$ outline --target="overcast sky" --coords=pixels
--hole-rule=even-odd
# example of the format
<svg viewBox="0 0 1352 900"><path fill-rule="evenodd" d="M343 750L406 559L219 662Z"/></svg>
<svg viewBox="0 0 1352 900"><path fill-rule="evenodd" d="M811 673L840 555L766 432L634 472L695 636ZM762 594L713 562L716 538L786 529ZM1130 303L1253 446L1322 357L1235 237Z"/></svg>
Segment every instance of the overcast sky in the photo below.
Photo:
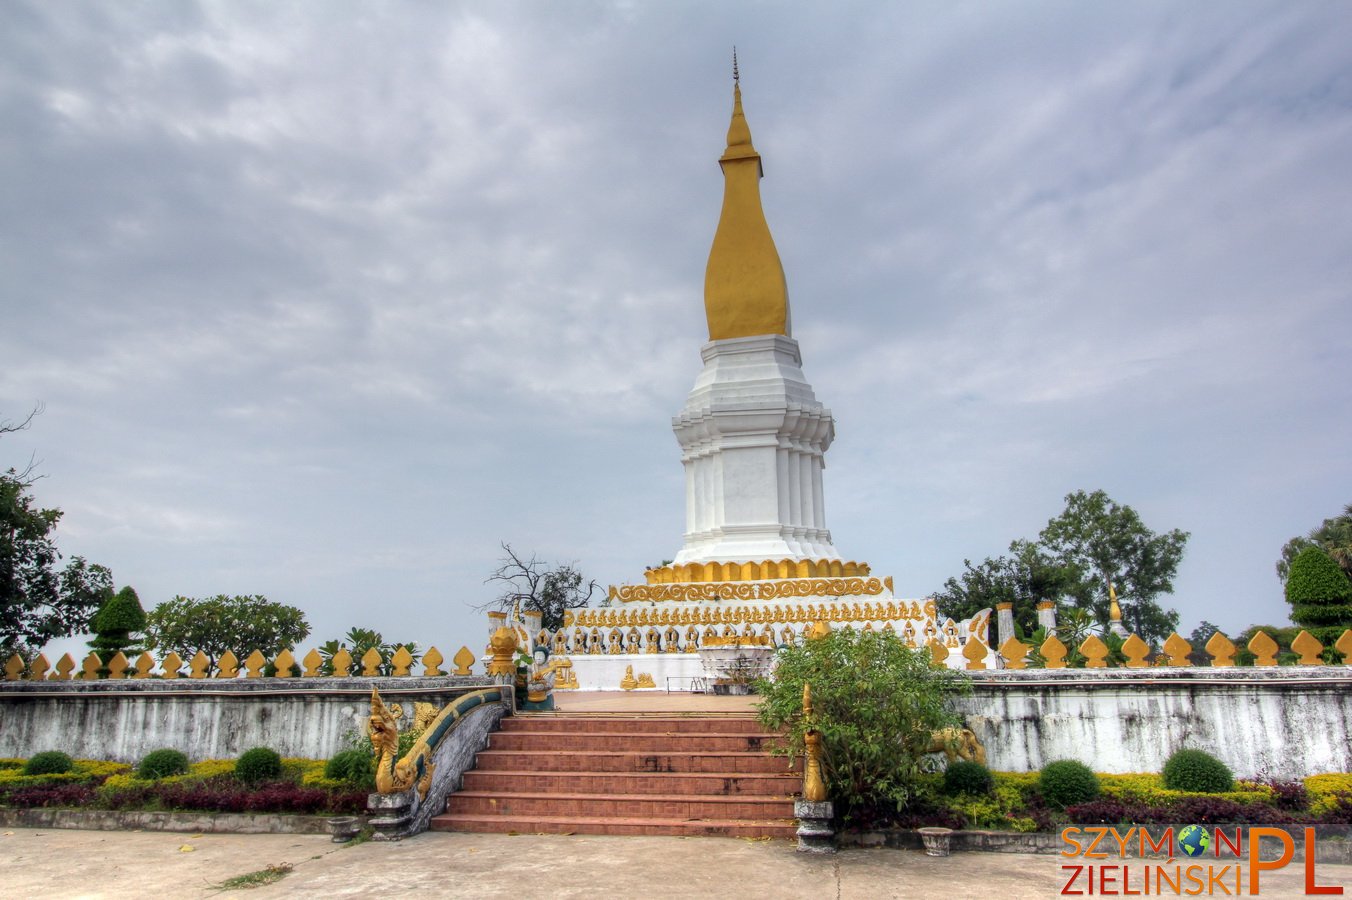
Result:
<svg viewBox="0 0 1352 900"><path fill-rule="evenodd" d="M827 520L841 554L894 576L899 596L922 597L974 562L1038 532L1071 491L1103 489L1154 528L1192 532L1173 598L1185 633L1205 618L1229 631L1288 618L1274 566L1281 545L1352 502L1352 6L1345 2L1031 3L356 3L6 2L0 5L0 420L46 406L30 430L0 441L0 466L40 461L39 502L63 509L59 548L107 565L150 606L176 595L261 593L306 611L315 645L356 625L447 649L479 644L500 543L578 566L604 584L632 581L681 547L684 481L670 424L701 365L703 272L722 197L719 167L731 104L730 48L738 45L746 113L765 166L764 206L786 270L805 373L838 422L826 476Z"/></svg>

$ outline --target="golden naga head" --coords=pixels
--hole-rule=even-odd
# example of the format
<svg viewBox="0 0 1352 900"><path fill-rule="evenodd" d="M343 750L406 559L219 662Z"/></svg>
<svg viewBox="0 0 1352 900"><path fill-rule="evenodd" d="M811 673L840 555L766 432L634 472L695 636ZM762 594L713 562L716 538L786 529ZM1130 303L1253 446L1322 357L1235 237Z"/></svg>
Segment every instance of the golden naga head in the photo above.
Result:
<svg viewBox="0 0 1352 900"><path fill-rule="evenodd" d="M392 712L383 702L375 688L373 688L371 699L371 713L368 720L368 730L373 746L379 751L387 749L393 751L398 746L398 732L396 720Z"/></svg>

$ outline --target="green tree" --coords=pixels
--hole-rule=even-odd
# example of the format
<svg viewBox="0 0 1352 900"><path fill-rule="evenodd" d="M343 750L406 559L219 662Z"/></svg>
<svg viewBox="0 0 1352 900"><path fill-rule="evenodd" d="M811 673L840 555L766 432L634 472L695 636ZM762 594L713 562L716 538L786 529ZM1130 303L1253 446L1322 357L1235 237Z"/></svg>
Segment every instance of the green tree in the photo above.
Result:
<svg viewBox="0 0 1352 900"><path fill-rule="evenodd" d="M52 535L63 513L58 509L38 508L30 491L34 479L31 465L20 472L12 468L0 474L0 659L16 653L29 660L50 640L87 631L92 617L112 592L112 573L105 567L91 563L76 555L62 568L57 568L61 558ZM34 410L23 423L0 422L0 435L25 429L39 410Z"/></svg>
<svg viewBox="0 0 1352 900"><path fill-rule="evenodd" d="M1078 583L1078 574L1075 569L1056 563L1037 545L1024 540L1014 540L1010 546L1010 555L987 559L975 567L970 560L964 560L964 572L947 580L942 589L933 595L940 614L961 621L986 608L994 609L999 602L1012 602L1016 627L1021 633L1030 634L1036 629L1036 605L1041 600L1061 601Z"/></svg>
<svg viewBox="0 0 1352 900"><path fill-rule="evenodd" d="M960 723L946 703L970 686L965 678L954 670L933 668L925 651L911 649L889 631L869 632L842 628L782 651L771 680L758 680L755 690L762 696L757 716L769 730L785 732L789 752L802 753L807 726L802 715L803 684L811 684L815 728L822 733L823 775L839 814L848 820L865 822L894 815L914 797L921 773L920 763L934 731Z"/></svg>
<svg viewBox="0 0 1352 900"><path fill-rule="evenodd" d="M341 649L347 649L353 660L352 674L359 674L361 670L361 659L371 649L376 649L382 657L381 674L388 675L392 673L393 667L390 660L400 647L407 649L415 662L422 656L416 642L397 643L385 641L381 633L370 629L352 627L342 639L331 640L319 645L318 651L323 659L321 670L325 675L331 675L333 671L332 658Z"/></svg>
<svg viewBox="0 0 1352 900"><path fill-rule="evenodd" d="M88 644L105 666L117 652L121 652L129 658L140 653L140 642L136 634L144 629L146 622L146 615L133 588L126 586L119 591L103 605L93 619L91 627L96 636Z"/></svg>
<svg viewBox="0 0 1352 900"><path fill-rule="evenodd" d="M1057 563L1075 570L1079 583L1069 592L1076 606L1089 610L1101 627L1109 623L1109 582L1115 584L1125 627L1150 642L1162 641L1178 627L1178 612L1161 608L1156 598L1173 591L1173 583L1189 534L1177 529L1157 534L1146 526L1133 508L1115 503L1104 491L1078 491L1066 496L1066 509L1047 524L1038 537L1041 548Z"/></svg>
<svg viewBox="0 0 1352 900"><path fill-rule="evenodd" d="M260 595L229 596L218 595L202 599L177 596L160 604L148 613L145 634L148 649L176 653L186 661L201 650L214 662L225 652L230 649L241 661L256 649L270 659L283 649L293 648L309 634L310 629L302 611L294 607L271 601Z"/></svg>
<svg viewBox="0 0 1352 900"><path fill-rule="evenodd" d="M1335 561L1320 546L1310 545L1300 551L1290 565L1285 590L1287 600L1292 606L1291 620L1326 645L1333 644L1346 628L1352 628L1352 582Z"/></svg>
<svg viewBox="0 0 1352 900"><path fill-rule="evenodd" d="M501 546L506 555L500 560L501 566L484 581L503 585L503 590L495 599L477 609L481 610L494 609L511 610L519 604L522 610L537 610L542 613L542 627L554 632L563 626L564 610L588 606L598 587L596 580L587 580L576 568L576 563L548 566L533 554L527 559L516 553L505 541Z"/></svg>
<svg viewBox="0 0 1352 900"><path fill-rule="evenodd" d="M1289 664L1295 661L1296 656L1289 648L1301 629L1294 626L1254 625L1249 627L1232 639L1237 648L1236 661L1237 666L1253 666L1257 656L1247 649L1249 643L1260 630L1270 636L1278 646L1278 664Z"/></svg>
<svg viewBox="0 0 1352 900"><path fill-rule="evenodd" d="M1348 577L1352 580L1352 504L1347 504L1342 515L1325 519L1321 525L1311 530L1306 536L1293 538L1284 545L1276 565L1277 572L1283 583L1287 581L1291 565L1301 551L1310 546L1318 546L1326 552Z"/></svg>
<svg viewBox="0 0 1352 900"><path fill-rule="evenodd" d="M1209 621L1203 620L1191 633L1188 640L1193 650L1187 656L1194 666L1205 666L1210 665L1211 657L1205 650L1205 646L1212 636L1221 630Z"/></svg>

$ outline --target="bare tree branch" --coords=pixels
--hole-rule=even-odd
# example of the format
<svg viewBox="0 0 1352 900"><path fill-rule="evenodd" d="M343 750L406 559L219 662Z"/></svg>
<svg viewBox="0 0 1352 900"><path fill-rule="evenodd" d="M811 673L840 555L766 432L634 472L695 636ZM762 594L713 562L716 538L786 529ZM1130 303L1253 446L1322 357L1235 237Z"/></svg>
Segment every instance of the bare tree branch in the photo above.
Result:
<svg viewBox="0 0 1352 900"><path fill-rule="evenodd" d="M0 435L19 432L28 429L35 418L45 412L45 405L39 401L23 420L17 423L7 420L0 420ZM31 486L33 482L43 477L33 474L39 464L36 455L32 455L27 465L21 470L8 469L11 477L17 482L25 487Z"/></svg>
<svg viewBox="0 0 1352 900"><path fill-rule="evenodd" d="M501 565L485 580L484 584L500 584L503 589L499 595L484 604L472 606L476 611L511 610L519 603L523 610L535 610L541 613L544 627L551 630L561 627L564 609L588 606L599 585L595 580L584 581L576 562L549 566L532 553L527 559L515 551L504 541L501 546L505 554L500 560Z"/></svg>

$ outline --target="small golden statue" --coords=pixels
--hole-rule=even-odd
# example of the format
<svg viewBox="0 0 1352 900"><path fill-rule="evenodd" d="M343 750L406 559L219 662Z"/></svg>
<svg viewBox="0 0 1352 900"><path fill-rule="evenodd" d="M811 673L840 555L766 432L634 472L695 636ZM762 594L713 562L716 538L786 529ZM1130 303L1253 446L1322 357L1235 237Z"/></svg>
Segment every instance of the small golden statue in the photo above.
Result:
<svg viewBox="0 0 1352 900"><path fill-rule="evenodd" d="M923 753L943 752L950 763L960 759L985 765L986 761L986 752L984 747L975 736L974 732L966 728L951 727L932 732Z"/></svg>
<svg viewBox="0 0 1352 900"><path fill-rule="evenodd" d="M804 735L805 753L805 766L803 792L803 799L810 802L825 802L828 798L827 789L822 776L821 761L823 753L821 733L812 727L814 723L810 684L805 682L803 696L803 709L804 721L808 728Z"/></svg>

